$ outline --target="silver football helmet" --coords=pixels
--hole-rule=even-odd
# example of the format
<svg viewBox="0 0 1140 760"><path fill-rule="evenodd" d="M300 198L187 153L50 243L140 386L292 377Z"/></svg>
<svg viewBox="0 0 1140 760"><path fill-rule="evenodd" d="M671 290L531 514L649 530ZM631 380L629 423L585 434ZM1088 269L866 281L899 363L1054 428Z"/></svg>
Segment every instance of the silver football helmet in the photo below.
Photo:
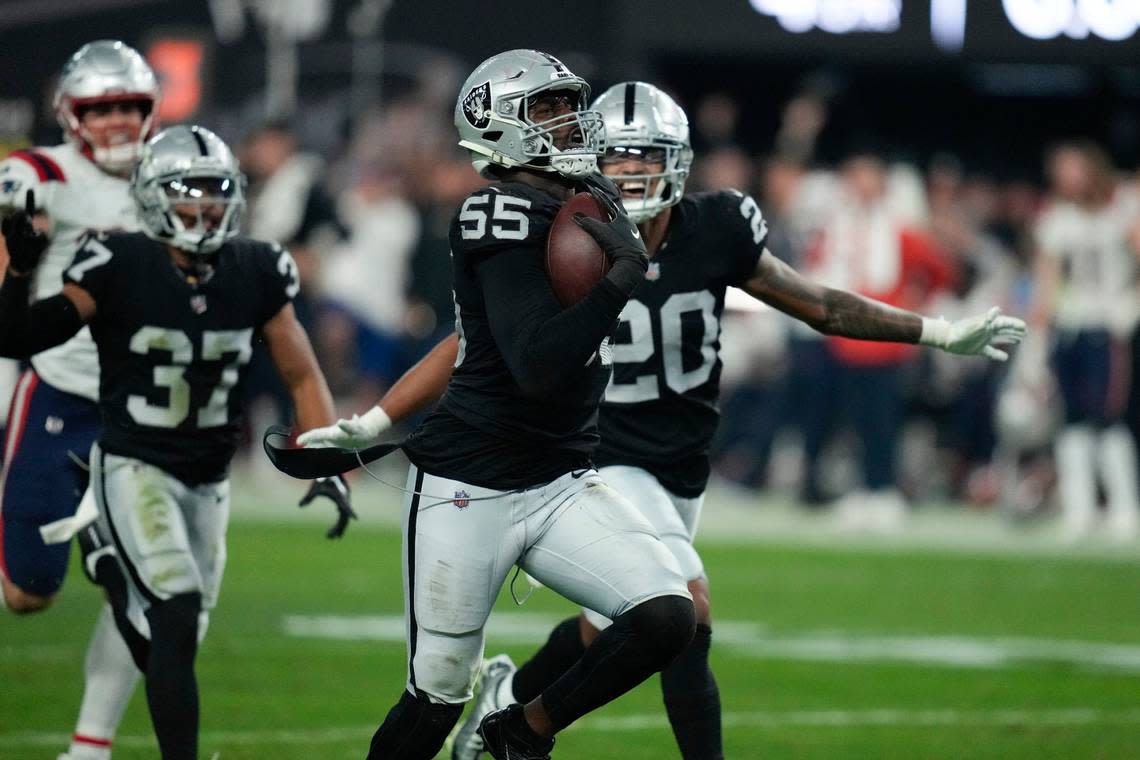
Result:
<svg viewBox="0 0 1140 760"><path fill-rule="evenodd" d="M602 164L620 164L632 159L652 163L661 163L663 168L658 173L609 174L623 191L623 204L631 220L636 223L645 222L681 200L693 158L688 121L685 113L673 99L658 88L645 82L626 82L612 86L598 97L592 107L603 115L605 126L606 145Z"/></svg>
<svg viewBox="0 0 1140 760"><path fill-rule="evenodd" d="M590 89L585 80L573 74L555 57L539 51L520 49L501 53L484 61L464 82L455 106L454 121L460 136L459 145L470 151L473 165L482 176L492 177L491 167L523 167L574 177L595 173L602 148L604 130L600 113L587 110Z"/></svg>
<svg viewBox="0 0 1140 760"><path fill-rule="evenodd" d="M119 41L101 40L84 45L71 57L62 70L53 101L55 113L67 139L75 144L99 166L112 173L125 173L132 169L141 154L142 147L155 128L160 89L155 74L137 51ZM119 145L98 146L81 122L80 113L84 106L115 101L140 101L143 105L143 125L137 140Z"/></svg>
<svg viewBox="0 0 1140 760"><path fill-rule="evenodd" d="M142 156L131 180L131 192L146 234L154 239L174 246L196 256L205 256L215 251L226 241L236 236L245 202L244 197L245 178L228 146L212 132L202 127L180 125L163 130L144 146ZM197 220L190 225L186 219Z"/></svg>

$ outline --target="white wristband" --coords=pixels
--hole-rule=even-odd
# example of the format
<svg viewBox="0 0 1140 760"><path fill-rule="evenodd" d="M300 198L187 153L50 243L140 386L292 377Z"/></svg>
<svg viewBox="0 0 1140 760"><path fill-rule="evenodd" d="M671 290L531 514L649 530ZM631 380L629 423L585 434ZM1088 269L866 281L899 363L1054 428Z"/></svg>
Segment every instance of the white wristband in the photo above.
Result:
<svg viewBox="0 0 1140 760"><path fill-rule="evenodd" d="M378 405L375 405L364 414L360 416L360 420L365 424L370 431L374 431L376 436L392 427L392 421L388 414Z"/></svg>
<svg viewBox="0 0 1140 760"><path fill-rule="evenodd" d="M374 431L378 434L387 430L392 426L392 422L389 416L379 405L375 405L359 418L367 427L370 431Z"/></svg>
<svg viewBox="0 0 1140 760"><path fill-rule="evenodd" d="M923 317L922 320L922 330L919 340L919 344L943 348L948 345L950 337L951 323L940 317L936 319Z"/></svg>

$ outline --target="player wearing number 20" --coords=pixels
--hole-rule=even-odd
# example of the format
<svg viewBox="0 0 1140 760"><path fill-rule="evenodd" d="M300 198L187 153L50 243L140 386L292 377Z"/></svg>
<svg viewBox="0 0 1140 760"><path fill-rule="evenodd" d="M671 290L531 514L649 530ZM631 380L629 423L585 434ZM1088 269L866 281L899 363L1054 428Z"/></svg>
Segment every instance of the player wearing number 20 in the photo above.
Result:
<svg viewBox="0 0 1140 760"><path fill-rule="evenodd" d="M27 217L4 220L11 261L0 294L0 354L24 357L65 341L87 324L91 329L101 365L99 400L103 429L91 454L92 481L104 530L114 541L126 586L107 589L119 628L146 680L148 702L163 758L197 758L198 696L193 666L197 645L218 594L226 556L225 540L229 503L227 470L238 441L240 389L256 335L262 336L295 402L299 424L308 427L333 419L331 397L290 302L299 287L291 256L277 245L236 238L244 180L228 147L208 129L180 126L165 130L147 143L130 187L144 232L89 236L80 245L60 293L28 305L29 276L41 251ZM319 484L343 510L348 506L342 483Z"/></svg>
<svg viewBox="0 0 1140 760"><path fill-rule="evenodd" d="M707 451L718 421L720 320L727 286L735 286L824 332L858 338L926 343L961 353L1004 355L990 343L1015 343L1025 331L1019 319L990 314L951 325L808 282L765 250L766 225L754 200L734 190L684 195L692 155L686 115L673 100L651 84L630 82L606 90L592 106L604 116L607 146L601 170L618 184L628 216L638 224L651 259L644 280L622 310L611 353L614 369L599 415L600 446L594 456L603 480L634 503L678 561L696 605L697 631L687 648L661 672L663 695L672 727L684 758L722 758L719 693L708 662L711 631L708 585L700 557L692 546L709 471ZM474 760L484 748L476 728L484 715L507 704L531 700L574 663L608 620L594 610L558 625L541 651L517 672L505 655L488 661L477 705L454 738L453 759ZM327 445L360 446L391 422L434 399L457 347L445 341L391 390L377 408L316 436Z"/></svg>
<svg viewBox="0 0 1140 760"><path fill-rule="evenodd" d="M662 672L661 685L669 719L684 758L722 758L719 697L708 659L711 631L708 582L693 543L710 468L707 452L718 422L720 322L727 286L734 286L825 333L858 338L931 344L955 352L1006 356L991 343L1015 343L1025 332L1023 321L991 313L953 325L906 312L846 292L828 289L807 281L765 249L767 227L754 200L734 190L683 195L692 156L686 115L672 99L650 84L630 81L608 89L592 106L604 115L608 148L601 167L620 187L628 214L640 226L651 260L645 281L622 310L613 348L614 369L599 418L600 446L594 458L604 481L629 498L652 523L681 565L697 608L698 629L689 647ZM587 609L581 621L570 619L556 629L543 649L511 677L509 661L498 657L487 671L503 677L486 679L492 691L476 703L486 709L529 697L577 657L586 642L610 621ZM460 734L453 758L474 758L462 740L469 734Z"/></svg>

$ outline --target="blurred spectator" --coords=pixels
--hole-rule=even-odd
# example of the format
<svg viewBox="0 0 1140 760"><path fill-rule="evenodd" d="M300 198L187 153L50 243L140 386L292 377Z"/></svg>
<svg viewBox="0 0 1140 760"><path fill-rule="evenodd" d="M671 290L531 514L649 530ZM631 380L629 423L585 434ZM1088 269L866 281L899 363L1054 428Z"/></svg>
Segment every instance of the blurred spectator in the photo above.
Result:
<svg viewBox="0 0 1140 760"><path fill-rule="evenodd" d="M842 517L866 525L891 525L903 516L904 507L895 476L896 447L903 422L905 373L919 350L913 345L863 342L829 336L825 341L801 341L795 357L797 381L806 399L801 397L805 463L804 500L817 503L826 499L819 470L820 455L839 422L849 419L861 444L863 491L851 491L841 503ZM850 156L841 168L845 195L809 255L808 275L825 285L848 289L902 308L921 311L932 294L953 285L957 276L950 258L927 236L901 221L898 213L892 210L887 168L879 157L865 153Z"/></svg>
<svg viewBox="0 0 1140 760"><path fill-rule="evenodd" d="M454 330L455 318L452 290L452 274L448 231L457 206L469 193L486 182L473 170L469 158L448 152L424 173L428 179L417 198L422 234L412 254L410 281L408 285L409 310L407 324L412 338L419 346L417 355L423 354L444 336Z"/></svg>
<svg viewBox="0 0 1140 760"><path fill-rule="evenodd" d="M1052 326L1055 344L1053 362L1065 409L1065 424L1055 443L1059 492L1066 532L1076 538L1091 529L1097 516L1098 474L1107 496L1107 527L1114 536L1131 537L1140 532L1140 496L1137 485L1137 456L1134 438L1123 420L1128 395L1129 343L1137 321L1136 254L1132 237L1140 212L1135 194L1118 191L1109 159L1099 147L1087 142L1060 145L1048 157L1047 169L1052 193L1049 205L1036 225L1036 305L1032 316L1035 327L1043 332Z"/></svg>
<svg viewBox="0 0 1140 760"><path fill-rule="evenodd" d="M956 159L942 154L932 161L927 177L930 232L943 250L947 251L960 266L956 289L939 294L931 305L932 311L951 320L981 311L995 304L1015 313L1019 311L1012 300L1020 268L1013 254L985 229L984 222L996 214L997 192L993 185L974 179L968 186ZM951 456L947 473L951 495L978 504L990 504L999 497L999 479L990 466L997 440L993 420L998 387L1005 373L1003 365L975 358L954 357L961 361L947 361L947 354L929 352L918 405L933 417L937 427L937 444Z"/></svg>
<svg viewBox="0 0 1140 760"><path fill-rule="evenodd" d="M291 129L285 123L273 122L258 128L245 140L240 149L241 167L250 179L249 200L246 222L248 235L262 239L276 241L289 250L297 265L301 288L293 303L299 321L313 335L316 321L315 306L319 302L318 273L322 257L344 234L332 201L321 185L324 161L318 156L300 151ZM255 347L247 389L247 397L251 406L249 423L255 431L270 422L283 422L290 405L288 396L259 342Z"/></svg>
<svg viewBox="0 0 1140 760"><path fill-rule="evenodd" d="M697 106L693 126L693 139L694 149L697 155L704 155L719 148L737 146L737 130L740 112L739 105L732 97L724 93L713 93L704 97ZM719 187L728 187L731 185L722 185Z"/></svg>
<svg viewBox="0 0 1140 760"><path fill-rule="evenodd" d="M321 277L322 289L330 309L323 315L320 334L330 365L340 367L353 381L351 389L354 394L368 398L377 397L408 365L406 337L407 291L412 251L420 235L420 222L413 205L406 199L402 178L375 165L359 168L355 184L342 196L340 208L352 231L349 241L325 262Z"/></svg>

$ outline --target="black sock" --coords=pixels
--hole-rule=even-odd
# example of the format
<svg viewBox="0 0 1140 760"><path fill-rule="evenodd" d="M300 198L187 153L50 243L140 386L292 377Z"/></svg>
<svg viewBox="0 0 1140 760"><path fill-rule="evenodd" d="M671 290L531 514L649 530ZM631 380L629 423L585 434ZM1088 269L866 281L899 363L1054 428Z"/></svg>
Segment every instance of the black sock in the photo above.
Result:
<svg viewBox="0 0 1140 760"><path fill-rule="evenodd" d="M515 701L525 704L534 699L561 676L576 662L581 658L586 649L581 640L579 617L572 617L561 622L552 631L545 644L525 663L516 672L513 677L513 692Z"/></svg>
<svg viewBox="0 0 1140 760"><path fill-rule="evenodd" d="M689 646L667 667L661 673L661 684L665 705L672 729L684 760L721 760L723 753L721 725L721 708L718 688L708 661L712 631L708 624L698 624Z"/></svg>
<svg viewBox="0 0 1140 760"><path fill-rule="evenodd" d="M463 705L436 704L423 697L414 696L405 690L397 703L389 712L385 720L374 734L366 760L430 760L438 753L451 729L462 713Z"/></svg>
<svg viewBox="0 0 1140 760"><path fill-rule="evenodd" d="M695 616L692 601L685 597L668 595L645 601L616 618L610 627L602 631L577 662L553 684L542 692L542 703L557 733L583 715L609 702L633 688L667 665L687 646L693 635Z"/></svg>
<svg viewBox="0 0 1140 760"><path fill-rule="evenodd" d="M526 719L522 704L515 703L507 708L508 716L503 725L504 731L510 738L513 744L518 745L537 752L549 752L554 742L553 738L540 736L530 726Z"/></svg>
<svg viewBox="0 0 1140 760"><path fill-rule="evenodd" d="M201 596L195 593L179 595L153 605L146 613L152 634L146 676L146 692L153 724L163 760L198 760L199 701L194 666L197 644L198 615L201 609Z"/></svg>

